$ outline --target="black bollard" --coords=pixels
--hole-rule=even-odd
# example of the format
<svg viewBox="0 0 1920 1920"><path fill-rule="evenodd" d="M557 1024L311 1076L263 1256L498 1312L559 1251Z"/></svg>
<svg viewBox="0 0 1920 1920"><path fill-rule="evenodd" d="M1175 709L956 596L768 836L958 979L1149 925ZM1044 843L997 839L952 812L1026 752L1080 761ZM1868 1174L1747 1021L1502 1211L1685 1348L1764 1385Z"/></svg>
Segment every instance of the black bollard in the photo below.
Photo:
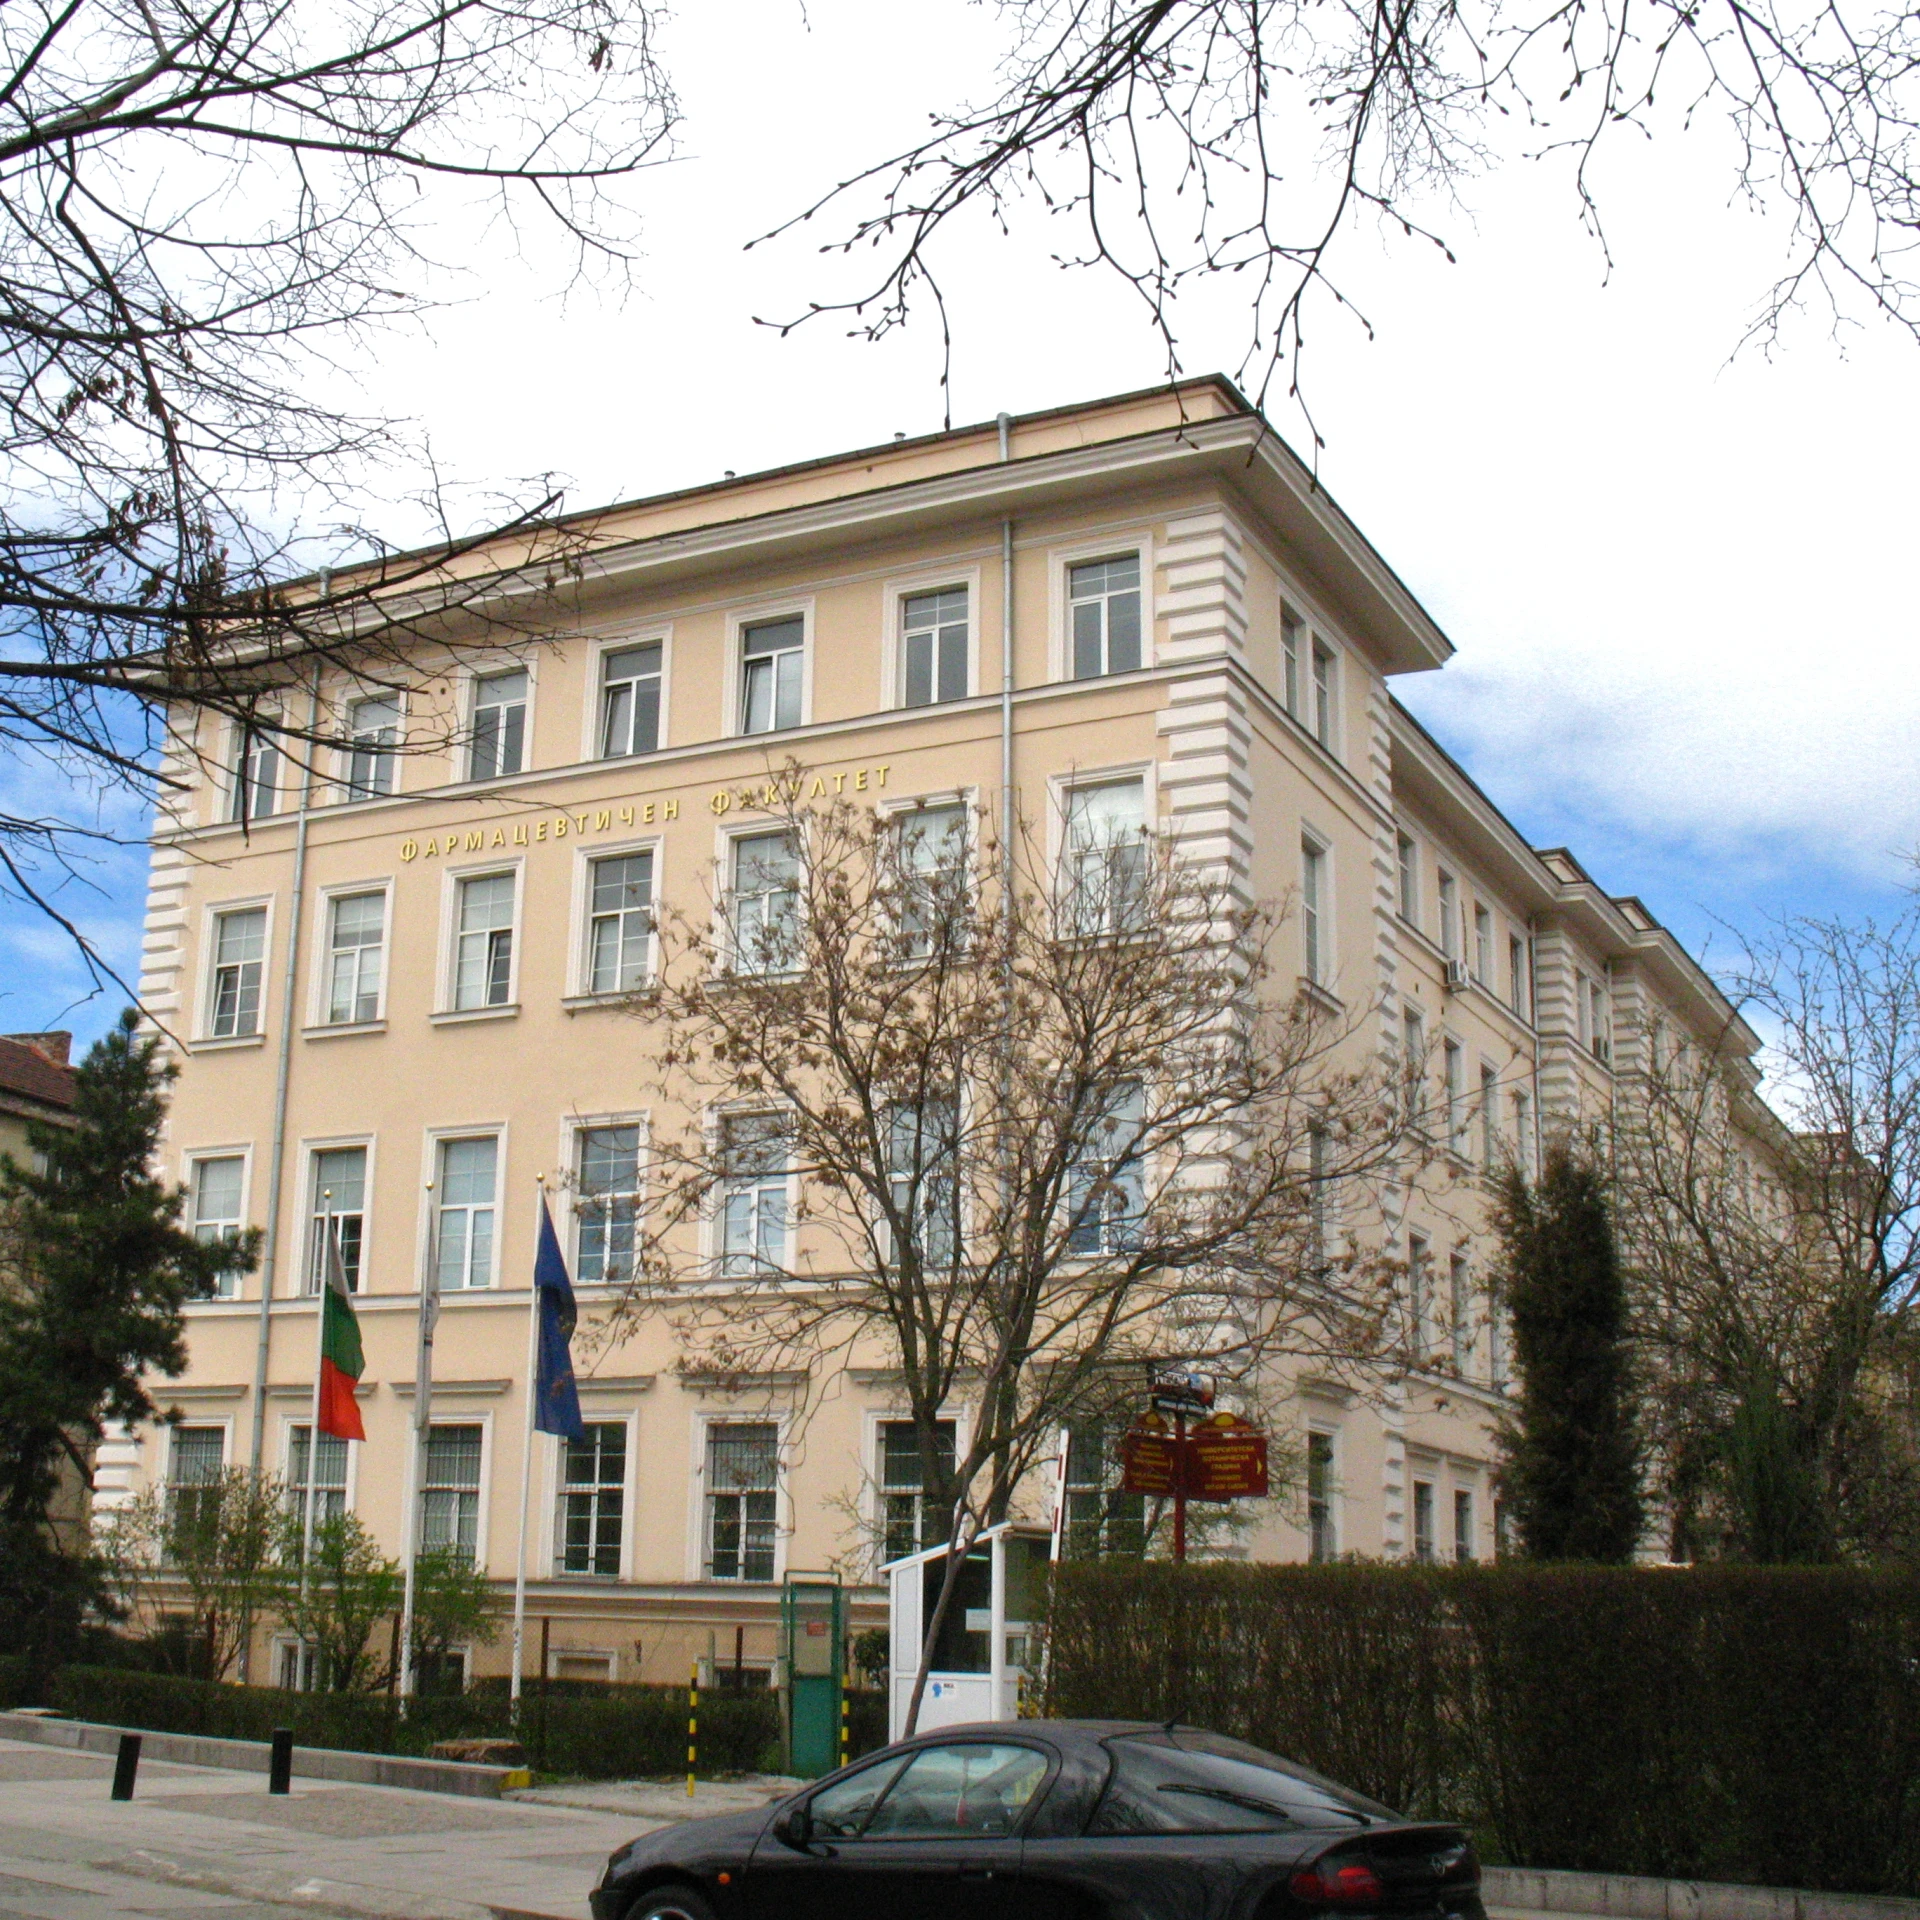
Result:
<svg viewBox="0 0 1920 1920"><path fill-rule="evenodd" d="M120 1739L111 1795L114 1801L130 1801L134 1794L135 1781L142 1743L141 1736L135 1733L123 1733Z"/></svg>
<svg viewBox="0 0 1920 1920"><path fill-rule="evenodd" d="M275 1795L289 1794L292 1763L293 1735L290 1729L281 1728L273 1731L271 1741L269 1792Z"/></svg>

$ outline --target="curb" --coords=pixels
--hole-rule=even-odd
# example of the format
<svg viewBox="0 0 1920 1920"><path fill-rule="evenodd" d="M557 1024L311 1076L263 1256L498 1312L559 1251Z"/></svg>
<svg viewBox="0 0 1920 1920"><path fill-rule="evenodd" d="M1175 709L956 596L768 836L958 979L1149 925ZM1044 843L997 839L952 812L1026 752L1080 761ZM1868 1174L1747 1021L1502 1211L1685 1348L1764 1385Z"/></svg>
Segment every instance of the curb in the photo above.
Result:
<svg viewBox="0 0 1920 1920"><path fill-rule="evenodd" d="M262 1774L269 1770L269 1743L118 1727L24 1713L0 1712L0 1738L108 1755L116 1753L123 1733L139 1733L144 1759ZM304 1778L496 1799L531 1782L526 1770L420 1758L294 1746L292 1772Z"/></svg>
<svg viewBox="0 0 1920 1920"><path fill-rule="evenodd" d="M1558 1914L1606 1916L1611 1920L1920 1920L1920 1900L1893 1896L1861 1895L1553 1870L1482 1866L1482 1899L1488 1907Z"/></svg>
<svg viewBox="0 0 1920 1920"><path fill-rule="evenodd" d="M346 1881L331 1881L315 1876L248 1878L190 1865L145 1848L129 1855L92 1862L97 1868L148 1881L225 1895L273 1906L293 1906L348 1920L496 1920L498 1910L482 1904L453 1901L422 1903L419 1898ZM541 1916L539 1920L561 1920L561 1916Z"/></svg>

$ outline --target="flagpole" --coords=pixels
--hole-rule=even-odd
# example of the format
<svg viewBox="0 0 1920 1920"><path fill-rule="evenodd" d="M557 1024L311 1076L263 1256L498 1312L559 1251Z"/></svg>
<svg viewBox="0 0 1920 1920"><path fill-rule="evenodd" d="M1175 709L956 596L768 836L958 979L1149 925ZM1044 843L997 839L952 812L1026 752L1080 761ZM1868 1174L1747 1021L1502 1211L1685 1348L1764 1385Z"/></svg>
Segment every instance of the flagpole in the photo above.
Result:
<svg viewBox="0 0 1920 1920"><path fill-rule="evenodd" d="M325 1290L329 1284L333 1218L330 1188L323 1190L323 1242L320 1264L320 1285L316 1293L316 1353L306 1460L299 1598L304 1626L314 1531L314 1513L320 1421L326 1314ZM301 1643L303 1653L308 1643L303 1631Z"/></svg>
<svg viewBox="0 0 1920 1920"><path fill-rule="evenodd" d="M516 1722L521 1697L526 1593L526 1556L530 1501L530 1490L536 1415L540 1288L537 1279L531 1284L525 1386L526 1415L524 1433L512 1637L512 1666L510 1682L510 1707ZM544 1178L536 1175L536 1185L544 1202ZM540 1242L536 1225L536 1251Z"/></svg>
<svg viewBox="0 0 1920 1920"><path fill-rule="evenodd" d="M429 1240L427 1267L421 1278L421 1297L417 1332L415 1394L407 1457L403 1506L403 1587L399 1687L402 1701L412 1698L415 1686L413 1642L416 1605L422 1439L430 1431L433 1345L438 1309L438 1220ZM430 1210L435 1182L426 1182Z"/></svg>

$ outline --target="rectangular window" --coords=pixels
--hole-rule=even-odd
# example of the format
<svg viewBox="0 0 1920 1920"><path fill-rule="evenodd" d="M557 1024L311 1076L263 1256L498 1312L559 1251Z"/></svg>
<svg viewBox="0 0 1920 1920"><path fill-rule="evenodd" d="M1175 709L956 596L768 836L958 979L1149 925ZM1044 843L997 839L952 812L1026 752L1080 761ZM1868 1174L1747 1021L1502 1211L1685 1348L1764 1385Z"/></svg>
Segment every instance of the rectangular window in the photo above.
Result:
<svg viewBox="0 0 1920 1920"><path fill-rule="evenodd" d="M1141 567L1137 552L1070 566L1068 577L1072 647L1072 678L1084 679L1134 670L1142 664Z"/></svg>
<svg viewBox="0 0 1920 1920"><path fill-rule="evenodd" d="M1316 642L1312 650L1313 702L1313 728L1315 736L1321 745L1331 751L1334 744L1335 718L1335 659L1330 649Z"/></svg>
<svg viewBox="0 0 1920 1920"><path fill-rule="evenodd" d="M1508 947L1509 989L1508 1002L1513 1011L1524 1019L1528 1016L1526 945L1521 936L1509 936Z"/></svg>
<svg viewBox="0 0 1920 1920"><path fill-rule="evenodd" d="M349 1291L359 1291L362 1272L367 1152L365 1146L323 1150L312 1155L311 1174L308 1293L318 1293L325 1268L325 1219L331 1212L333 1234Z"/></svg>
<svg viewBox="0 0 1920 1920"><path fill-rule="evenodd" d="M1583 971L1576 968L1574 978L1575 1019L1578 1042L1583 1048L1591 1050L1593 1042L1592 1009L1589 978Z"/></svg>
<svg viewBox="0 0 1920 1920"><path fill-rule="evenodd" d="M490 780L520 773L524 764L526 714L529 680L524 669L481 677L474 682L472 727L468 773L469 780Z"/></svg>
<svg viewBox="0 0 1920 1920"><path fill-rule="evenodd" d="M1603 1062L1610 1062L1610 1010L1606 985L1599 981L1589 982L1591 1045L1595 1057Z"/></svg>
<svg viewBox="0 0 1920 1920"><path fill-rule="evenodd" d="M1325 942L1324 905L1326 852L1310 840L1303 840L1301 849L1302 869L1302 924L1305 972L1309 983L1324 985L1328 969Z"/></svg>
<svg viewBox="0 0 1920 1920"><path fill-rule="evenodd" d="M355 799L386 795L394 792L400 727L400 701L397 695L381 695L353 701L348 708L348 765L346 783L348 797Z"/></svg>
<svg viewBox="0 0 1920 1920"><path fill-rule="evenodd" d="M367 1022L379 1018L383 983L386 894L381 890L332 897L329 905L326 1020L333 1024Z"/></svg>
<svg viewBox="0 0 1920 1920"><path fill-rule="evenodd" d="M1483 1168L1490 1173L1496 1169L1499 1159L1497 1072L1493 1067L1483 1064L1480 1070L1480 1155Z"/></svg>
<svg viewBox="0 0 1920 1920"><path fill-rule="evenodd" d="M1301 617L1290 607L1283 603L1281 610L1282 670L1283 703L1287 712L1297 718L1300 713L1301 670L1305 628Z"/></svg>
<svg viewBox="0 0 1920 1920"><path fill-rule="evenodd" d="M1474 1335L1471 1266L1465 1252L1456 1250L1449 1256L1449 1282L1453 1356L1456 1368L1463 1378L1467 1376L1470 1366Z"/></svg>
<svg viewBox="0 0 1920 1920"><path fill-rule="evenodd" d="M241 1155L202 1158L192 1163L191 1178L192 1229L195 1239L203 1245L237 1240L242 1228L241 1211L245 1161ZM239 1276L235 1272L222 1275L217 1283L215 1298L235 1298L238 1292Z"/></svg>
<svg viewBox="0 0 1920 1920"><path fill-rule="evenodd" d="M1439 941L1444 955L1450 959L1458 957L1458 947L1457 888L1454 876L1442 869L1438 875Z"/></svg>
<svg viewBox="0 0 1920 1920"><path fill-rule="evenodd" d="M902 703L909 708L965 698L968 690L969 592L965 586L906 596L901 603L902 652Z"/></svg>
<svg viewBox="0 0 1920 1920"><path fill-rule="evenodd" d="M1477 983L1492 987L1493 922L1489 910L1482 904L1476 903L1474 909L1474 976Z"/></svg>
<svg viewBox="0 0 1920 1920"><path fill-rule="evenodd" d="M734 971L751 975L785 973L800 962L800 853L791 832L745 835L731 841L731 924Z"/></svg>
<svg viewBox="0 0 1920 1920"><path fill-rule="evenodd" d="M588 941L588 989L595 994L629 992L641 987L650 975L652 920L653 852L645 851L597 859L591 862Z"/></svg>
<svg viewBox="0 0 1920 1920"><path fill-rule="evenodd" d="M1508 1385L1509 1367L1507 1330L1499 1304L1496 1300L1490 1303L1488 1323L1489 1382L1496 1391L1504 1391Z"/></svg>
<svg viewBox="0 0 1920 1920"><path fill-rule="evenodd" d="M915 1250L923 1269L940 1270L951 1266L959 1247L958 1112L953 1100L936 1100L895 1107L889 1116L889 1167L891 1198L895 1218L909 1223ZM901 1249L892 1246L889 1257L897 1263ZM890 1222L886 1238L894 1238Z"/></svg>
<svg viewBox="0 0 1920 1920"><path fill-rule="evenodd" d="M484 1431L480 1424L433 1424L429 1431L422 1469L419 1548L424 1552L447 1551L458 1559L471 1562L476 1555Z"/></svg>
<svg viewBox="0 0 1920 1920"><path fill-rule="evenodd" d="M912 1421L888 1421L879 1428L879 1476L881 1500L881 1556L884 1563L948 1541L950 1515L928 1499L923 1461ZM944 1471L951 1475L955 1457L955 1425L949 1420L936 1425L936 1452Z"/></svg>
<svg viewBox="0 0 1920 1920"><path fill-rule="evenodd" d="M457 894L457 927L452 1006L458 1011L510 1004L512 983L513 931L516 879L512 872L460 879Z"/></svg>
<svg viewBox="0 0 1920 1920"><path fill-rule="evenodd" d="M313 1463L314 1525L318 1527L341 1517L345 1510L348 1460L348 1441L323 1433ZM304 1533L306 1505L310 1425L302 1424L290 1428L285 1489L286 1504L294 1525Z"/></svg>
<svg viewBox="0 0 1920 1920"><path fill-rule="evenodd" d="M1406 1119L1409 1126L1426 1125L1425 1085L1426 1049L1423 1015L1417 1007L1405 1006L1402 1012L1403 1071L1406 1089Z"/></svg>
<svg viewBox="0 0 1920 1920"><path fill-rule="evenodd" d="M778 620L748 625L742 632L742 680L741 697L742 733L755 734L792 728L801 724L805 621L799 614Z"/></svg>
<svg viewBox="0 0 1920 1920"><path fill-rule="evenodd" d="M924 957L934 950L941 925L961 905L966 878L968 848L967 809L958 802L916 807L897 816L895 826L903 943L911 956Z"/></svg>
<svg viewBox="0 0 1920 1920"><path fill-rule="evenodd" d="M1146 1496L1122 1491L1117 1428L1108 1421L1081 1421L1069 1427L1065 1492L1066 1502L1063 1550L1068 1559L1143 1558L1147 1547Z"/></svg>
<svg viewBox="0 0 1920 1920"><path fill-rule="evenodd" d="M1398 910L1401 918L1410 925L1418 925L1419 913L1417 845L1411 836L1403 832L1397 836L1398 875Z"/></svg>
<svg viewBox="0 0 1920 1920"><path fill-rule="evenodd" d="M639 1197L640 1128L636 1125L615 1125L579 1129L576 1210L579 1221L576 1272L581 1284L622 1284L632 1277L635 1230Z"/></svg>
<svg viewBox="0 0 1920 1920"><path fill-rule="evenodd" d="M723 1116L720 1123L721 1183L719 1235L721 1272L731 1276L763 1276L785 1270L788 1250L788 1128L784 1117L773 1114L736 1114Z"/></svg>
<svg viewBox="0 0 1920 1920"><path fill-rule="evenodd" d="M778 1434L773 1424L716 1423L707 1428L706 1490L707 1508L707 1575L716 1580L766 1583L775 1579Z"/></svg>
<svg viewBox="0 0 1920 1920"><path fill-rule="evenodd" d="M168 1466L168 1502L170 1523L176 1528L190 1529L213 1525L219 1505L219 1488L225 1465L225 1429L217 1425L183 1425L173 1429Z"/></svg>
<svg viewBox="0 0 1920 1920"><path fill-rule="evenodd" d="M1334 1440L1332 1434L1309 1432L1307 1446L1307 1503L1310 1562L1327 1564L1338 1557L1334 1497Z"/></svg>
<svg viewBox="0 0 1920 1920"><path fill-rule="evenodd" d="M444 1292L488 1287L493 1278L498 1139L490 1135L440 1141L436 1187L435 1266L437 1286Z"/></svg>
<svg viewBox="0 0 1920 1920"><path fill-rule="evenodd" d="M1097 1115L1090 1117L1085 1138L1080 1141L1067 1179L1068 1249L1075 1254L1097 1255L1121 1252L1136 1243L1145 1203L1143 1163L1140 1148L1145 1112L1144 1090L1136 1084L1117 1089Z"/></svg>
<svg viewBox="0 0 1920 1920"><path fill-rule="evenodd" d="M270 816L277 812L280 765L280 754L276 736L257 727L241 726L236 729L234 762L229 799L229 820L240 824Z"/></svg>
<svg viewBox="0 0 1920 1920"><path fill-rule="evenodd" d="M562 1574L618 1578L623 1538L627 1440L625 1422L597 1422L586 1425L584 1437L563 1442L558 1520L560 1537L559 1570Z"/></svg>
<svg viewBox="0 0 1920 1920"><path fill-rule="evenodd" d="M1474 1540L1473 1498L1471 1491L1457 1490L1453 1494L1454 1557L1457 1563L1469 1563L1475 1559Z"/></svg>
<svg viewBox="0 0 1920 1920"><path fill-rule="evenodd" d="M1530 1095L1524 1091L1516 1091L1513 1097L1514 1140L1516 1156L1522 1169L1531 1174L1534 1165L1533 1144L1532 1105Z"/></svg>
<svg viewBox="0 0 1920 1920"><path fill-rule="evenodd" d="M267 909L258 907L217 914L214 926L214 960L209 1027L214 1038L234 1038L255 1035L262 1029L260 1020L267 920Z"/></svg>
<svg viewBox="0 0 1920 1920"><path fill-rule="evenodd" d="M601 659L600 756L607 759L657 751L659 740L663 646L657 641L605 653Z"/></svg>
<svg viewBox="0 0 1920 1920"><path fill-rule="evenodd" d="M1428 1482L1416 1480L1413 1484L1413 1558L1423 1563L1432 1563L1436 1557L1434 1486Z"/></svg>
<svg viewBox="0 0 1920 1920"><path fill-rule="evenodd" d="M1328 1165L1328 1135L1321 1126L1311 1125L1308 1134L1309 1164L1311 1259L1316 1273L1325 1273L1329 1260L1331 1199Z"/></svg>
<svg viewBox="0 0 1920 1920"><path fill-rule="evenodd" d="M1139 780L1075 788L1067 796L1066 845L1066 903L1069 928L1082 936L1121 932L1137 927L1144 903L1147 857L1144 785Z"/></svg>
<svg viewBox="0 0 1920 1920"><path fill-rule="evenodd" d="M1431 1277L1429 1244L1425 1236L1416 1232L1410 1234L1408 1246L1409 1334L1410 1357L1416 1364L1425 1360L1428 1347L1428 1326L1431 1309Z"/></svg>
<svg viewBox="0 0 1920 1920"><path fill-rule="evenodd" d="M1463 1076L1463 1051L1457 1042L1447 1038L1443 1045L1444 1082L1447 1107L1447 1136L1450 1150L1463 1155L1466 1151L1468 1128Z"/></svg>

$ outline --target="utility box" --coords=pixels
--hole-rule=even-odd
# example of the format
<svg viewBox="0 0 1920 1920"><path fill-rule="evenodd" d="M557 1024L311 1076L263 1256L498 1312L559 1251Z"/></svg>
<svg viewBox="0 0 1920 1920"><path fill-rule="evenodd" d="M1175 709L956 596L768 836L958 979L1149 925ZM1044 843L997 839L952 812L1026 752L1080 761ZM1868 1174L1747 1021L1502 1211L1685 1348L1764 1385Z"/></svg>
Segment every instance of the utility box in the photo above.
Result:
<svg viewBox="0 0 1920 1920"><path fill-rule="evenodd" d="M1051 1549L1050 1529L1005 1522L979 1533L965 1557L932 1659L916 1729L919 1733L949 1725L1017 1719L1028 1670L1030 1638L1041 1616ZM902 1739L919 1663L925 1627L935 1613L948 1562L944 1545L896 1560L882 1570L889 1583L889 1739Z"/></svg>
<svg viewBox="0 0 1920 1920"><path fill-rule="evenodd" d="M785 1679L786 1737L789 1769L802 1778L815 1778L838 1766L846 1635L845 1596L839 1581L831 1575L800 1575L787 1578L782 1595L782 1655Z"/></svg>

